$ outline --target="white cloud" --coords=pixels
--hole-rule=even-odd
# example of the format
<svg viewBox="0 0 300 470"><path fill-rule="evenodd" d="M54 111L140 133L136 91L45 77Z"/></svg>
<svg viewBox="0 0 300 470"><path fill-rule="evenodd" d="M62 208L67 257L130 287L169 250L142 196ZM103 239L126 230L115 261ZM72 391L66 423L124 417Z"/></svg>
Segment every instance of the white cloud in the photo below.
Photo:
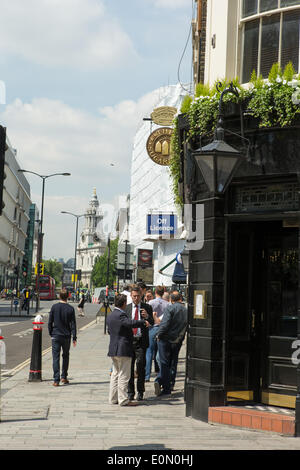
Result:
<svg viewBox="0 0 300 470"><path fill-rule="evenodd" d="M188 6L189 3L191 3L190 0L150 0L154 5L155 7L162 8L170 8L174 9Z"/></svg>
<svg viewBox="0 0 300 470"><path fill-rule="evenodd" d="M1 17L1 33L0 50L2 54L11 54L47 67L62 66L100 68L116 65L136 55L133 45L129 37L121 28L117 21L109 16L106 11L102 0L2 0Z"/></svg>
<svg viewBox="0 0 300 470"><path fill-rule="evenodd" d="M56 171L61 167L61 171L68 171L71 167L74 173L79 172L82 178L89 178L93 172L99 172L109 167L110 163L114 163L117 170L121 166L122 170L130 165L133 138L138 125L142 123L143 117L148 116L157 98L156 93L149 93L136 101L123 101L115 106L100 108L98 116L70 107L62 102L46 99L35 99L30 103L24 103L18 99L6 106L5 110L0 117L7 127L7 132L13 146L17 149L19 161L28 168L30 167L38 172L45 172L45 163L49 172Z"/></svg>
<svg viewBox="0 0 300 470"><path fill-rule="evenodd" d="M61 257L72 256L72 239L75 226L70 219L65 225L66 219L59 215L61 210L79 213L86 209L93 187L96 187L100 202L110 203L116 195L125 192L124 185L130 186L130 172L134 135L143 122L143 117L148 117L159 99L159 89L143 96L137 101L125 100L113 106L100 108L98 114L94 115L69 106L60 101L45 99L35 99L29 103L24 103L19 99L8 105L0 115L0 120L7 128L7 133L13 147L17 149L17 158L21 167L45 175L58 172L71 172L71 177L56 177L47 182L45 206L45 254L52 257L55 253ZM39 189L42 183L35 176L27 175L33 190L32 199L40 208L40 196Z"/></svg>

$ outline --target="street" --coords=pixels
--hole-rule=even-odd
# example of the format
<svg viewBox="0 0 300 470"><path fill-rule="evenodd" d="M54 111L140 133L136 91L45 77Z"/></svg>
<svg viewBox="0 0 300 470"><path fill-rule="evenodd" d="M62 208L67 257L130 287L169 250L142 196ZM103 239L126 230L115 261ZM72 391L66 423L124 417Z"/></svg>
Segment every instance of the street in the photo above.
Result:
<svg viewBox="0 0 300 470"><path fill-rule="evenodd" d="M2 367L2 375L10 374L10 372L26 361L30 359L31 355L33 331L33 327L32 323L36 314L35 309L35 305L30 310L29 317L25 311L23 311L21 317L18 310L11 315L11 302L6 300L0 300L0 328L6 344L6 365ZM99 309L99 304L86 303L84 307L85 317L79 317L77 310L77 303L70 302L70 305L74 306L76 315L77 329L78 330L94 320ZM41 311L44 323L43 327L42 344L42 350L45 351L51 346L51 339L48 333L48 329L47 325L48 319L48 314L53 304L57 302L57 301L41 301Z"/></svg>

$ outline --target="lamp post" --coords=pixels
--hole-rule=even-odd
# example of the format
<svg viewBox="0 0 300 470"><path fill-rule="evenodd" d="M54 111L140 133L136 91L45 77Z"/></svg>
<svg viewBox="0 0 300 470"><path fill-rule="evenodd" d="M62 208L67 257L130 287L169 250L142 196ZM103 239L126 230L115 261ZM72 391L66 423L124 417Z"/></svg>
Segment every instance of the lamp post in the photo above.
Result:
<svg viewBox="0 0 300 470"><path fill-rule="evenodd" d="M67 211L61 211L62 214L68 214L74 216L76 219L76 223L75 242L75 250L74 269L74 292L76 295L76 267L77 249L78 230L78 221L80 217L84 216L84 214L82 214L78 215Z"/></svg>
<svg viewBox="0 0 300 470"><path fill-rule="evenodd" d="M40 283L39 285L40 275L39 270L42 259L43 241L43 218L44 206L45 184L45 180L51 177L58 176L70 176L70 173L56 173L48 175L42 175L35 172L24 169L18 169L19 172L26 173L34 174L42 179L42 191L41 208L40 227L38 235L38 239L37 262L37 294L36 311L40 310L39 309L40 303L39 291Z"/></svg>

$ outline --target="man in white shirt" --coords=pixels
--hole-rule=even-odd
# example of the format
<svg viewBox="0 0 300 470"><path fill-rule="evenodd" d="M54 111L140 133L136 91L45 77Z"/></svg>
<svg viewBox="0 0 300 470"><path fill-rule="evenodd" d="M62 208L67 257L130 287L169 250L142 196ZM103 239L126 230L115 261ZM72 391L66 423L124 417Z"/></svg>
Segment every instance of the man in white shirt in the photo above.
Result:
<svg viewBox="0 0 300 470"><path fill-rule="evenodd" d="M133 401L135 393L134 377L135 363L136 363L137 372L138 376L137 381L138 400L143 400L143 397L145 389L145 375L146 351L149 345L149 339L148 328L142 327L133 329L133 357L131 365L131 376L128 385L128 399ZM135 320L146 319L150 325L154 324L152 307L145 303L141 302L142 295L141 290L138 286L132 286L131 293L132 303L128 304L126 308L126 313L130 319Z"/></svg>

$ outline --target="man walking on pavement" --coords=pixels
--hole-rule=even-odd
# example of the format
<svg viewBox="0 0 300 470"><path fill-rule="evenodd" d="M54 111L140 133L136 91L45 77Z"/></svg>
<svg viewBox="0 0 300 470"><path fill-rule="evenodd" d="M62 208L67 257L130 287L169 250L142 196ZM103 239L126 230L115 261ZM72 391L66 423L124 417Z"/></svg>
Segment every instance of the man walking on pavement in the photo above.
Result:
<svg viewBox="0 0 300 470"><path fill-rule="evenodd" d="M171 395L171 367L177 366L179 352L186 329L187 325L187 310L181 301L182 299L180 292L173 292L171 295L171 303L165 309L163 313L163 318L161 322L156 335L158 343L158 347L160 363L160 370L155 382L154 383L154 389L157 396Z"/></svg>
<svg viewBox="0 0 300 470"><path fill-rule="evenodd" d="M67 303L68 296L68 292L66 289L62 289L59 295L60 301L52 306L49 314L48 327L49 334L52 338L52 346L53 368L54 379L53 386L59 386L60 380L64 384L68 384L69 382L67 378L68 374L69 360L69 355L71 340L71 335L73 339L73 346L75 347L77 343L77 337L75 313L74 308ZM62 371L60 377L60 353L62 349Z"/></svg>
<svg viewBox="0 0 300 470"><path fill-rule="evenodd" d="M145 319L133 320L129 318L125 311L127 300L126 295L120 294L115 297L115 308L109 316L107 320L108 332L110 335L110 341L108 355L112 358L113 364L113 370L111 376L109 396L109 404L118 404L121 406L132 406L138 404L133 402L129 399L127 394L128 388L128 383L131 373L131 366L133 354L133 328L146 328L150 325Z"/></svg>
<svg viewBox="0 0 300 470"><path fill-rule="evenodd" d="M133 333L133 358L131 366L131 376L128 385L128 394L129 400L133 400L135 395L134 375L135 369L135 361L138 375L137 380L138 401L143 400L145 388L145 375L146 355L146 351L149 345L149 339L148 328L142 327L140 328L134 328ZM126 306L126 312L129 319L133 319L138 320L143 318L147 320L151 326L154 324L152 307L145 303L141 302L142 293L140 287L134 285L131 290L132 303Z"/></svg>

